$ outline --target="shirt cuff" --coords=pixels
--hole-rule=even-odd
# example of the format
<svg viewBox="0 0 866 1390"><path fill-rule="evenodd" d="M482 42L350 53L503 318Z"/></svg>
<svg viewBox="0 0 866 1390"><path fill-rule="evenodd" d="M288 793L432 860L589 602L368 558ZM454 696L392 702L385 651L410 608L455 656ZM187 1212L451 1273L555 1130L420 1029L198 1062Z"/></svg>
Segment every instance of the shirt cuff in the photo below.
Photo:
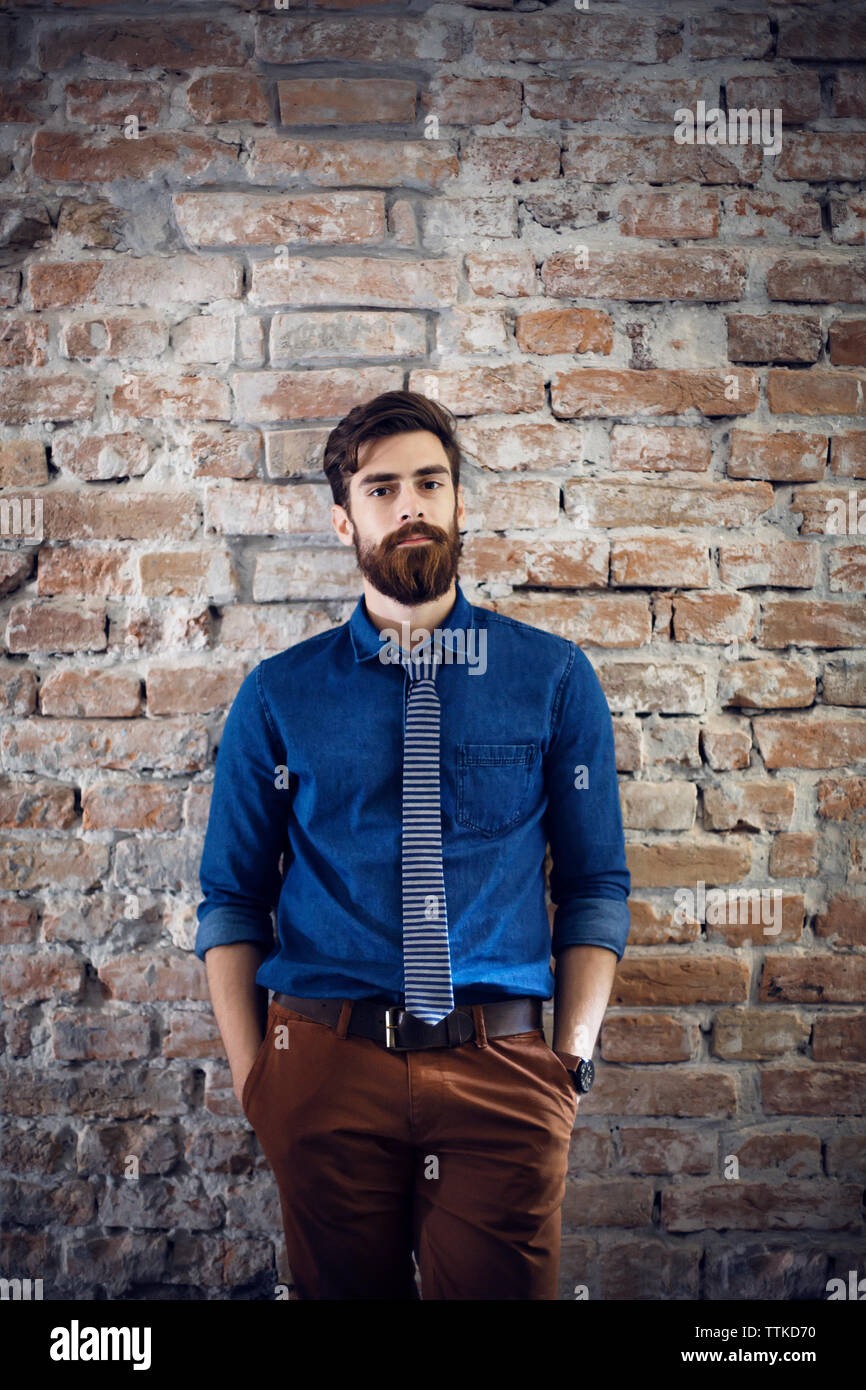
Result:
<svg viewBox="0 0 866 1390"><path fill-rule="evenodd" d="M260 911L225 905L215 907L200 920L196 936L194 954L203 961L208 949L214 946L231 944L235 942L247 940L258 942L270 950L274 945L273 927L270 916L264 917Z"/></svg>
<svg viewBox="0 0 866 1390"><path fill-rule="evenodd" d="M618 961L622 959L630 927L630 914L627 902L621 899L587 898L577 900L557 908L554 920L552 939L552 953L555 958L565 947L576 945L590 945L603 947L612 950L616 955Z"/></svg>

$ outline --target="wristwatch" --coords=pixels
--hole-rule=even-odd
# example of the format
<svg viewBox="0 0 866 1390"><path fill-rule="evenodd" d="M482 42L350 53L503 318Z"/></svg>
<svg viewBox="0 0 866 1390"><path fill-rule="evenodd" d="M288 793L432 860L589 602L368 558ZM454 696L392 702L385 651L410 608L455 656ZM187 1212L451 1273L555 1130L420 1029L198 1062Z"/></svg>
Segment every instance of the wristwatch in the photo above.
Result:
<svg viewBox="0 0 866 1390"><path fill-rule="evenodd" d="M586 1059L570 1054L557 1053L572 1078L575 1089L580 1096L589 1092L593 1084L595 1073L594 1065L591 1059Z"/></svg>

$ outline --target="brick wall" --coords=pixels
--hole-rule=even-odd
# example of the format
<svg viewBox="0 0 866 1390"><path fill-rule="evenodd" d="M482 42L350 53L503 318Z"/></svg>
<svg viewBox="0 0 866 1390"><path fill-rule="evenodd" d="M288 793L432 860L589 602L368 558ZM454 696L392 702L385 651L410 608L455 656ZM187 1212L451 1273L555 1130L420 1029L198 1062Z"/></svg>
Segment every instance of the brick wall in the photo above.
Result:
<svg viewBox="0 0 866 1390"><path fill-rule="evenodd" d="M6 1274L44 1278L46 1296L270 1297L285 1271L276 1190L234 1097L193 944L198 866L219 729L242 677L263 657L345 620L361 590L353 559L332 536L319 452L328 430L354 403L403 385L436 395L460 416L469 512L460 577L470 599L576 640L593 660L613 710L632 883L632 933L598 1049L600 1083L579 1109L564 1214L562 1297L745 1298L824 1297L827 1278L866 1268L861 1209L866 1137L866 830L866 429L866 14L859 4L539 4L268 4L19 0L0 15L0 433L2 634L0 831ZM782 141L681 142L673 112L698 106L782 111ZM676 907L701 885L779 892L777 926Z"/></svg>

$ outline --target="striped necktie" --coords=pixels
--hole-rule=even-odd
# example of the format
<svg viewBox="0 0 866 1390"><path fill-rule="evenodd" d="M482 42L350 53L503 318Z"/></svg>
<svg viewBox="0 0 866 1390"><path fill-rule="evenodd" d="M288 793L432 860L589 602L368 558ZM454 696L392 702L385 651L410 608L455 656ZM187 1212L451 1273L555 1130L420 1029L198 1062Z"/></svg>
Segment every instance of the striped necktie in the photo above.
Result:
<svg viewBox="0 0 866 1390"><path fill-rule="evenodd" d="M435 1024L454 1009L442 857L440 791L440 704L435 680L442 653L429 651L429 640L422 658L404 655L401 661L409 676L404 746L402 819L402 885L405 1010L428 1024Z"/></svg>

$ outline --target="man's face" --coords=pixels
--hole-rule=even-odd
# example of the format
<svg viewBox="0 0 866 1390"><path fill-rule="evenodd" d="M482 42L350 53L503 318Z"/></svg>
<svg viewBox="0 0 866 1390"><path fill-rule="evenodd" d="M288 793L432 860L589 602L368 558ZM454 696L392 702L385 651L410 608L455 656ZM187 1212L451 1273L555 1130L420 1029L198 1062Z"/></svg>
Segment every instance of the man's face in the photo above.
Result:
<svg viewBox="0 0 866 1390"><path fill-rule="evenodd" d="M455 493L449 461L440 439L430 431L418 430L365 442L359 449L359 469L349 480L349 509L334 505L331 516L338 535L345 544L354 544L360 570L378 592L409 608L433 600L447 592L456 576L461 544L459 527L466 517L461 487Z"/></svg>

